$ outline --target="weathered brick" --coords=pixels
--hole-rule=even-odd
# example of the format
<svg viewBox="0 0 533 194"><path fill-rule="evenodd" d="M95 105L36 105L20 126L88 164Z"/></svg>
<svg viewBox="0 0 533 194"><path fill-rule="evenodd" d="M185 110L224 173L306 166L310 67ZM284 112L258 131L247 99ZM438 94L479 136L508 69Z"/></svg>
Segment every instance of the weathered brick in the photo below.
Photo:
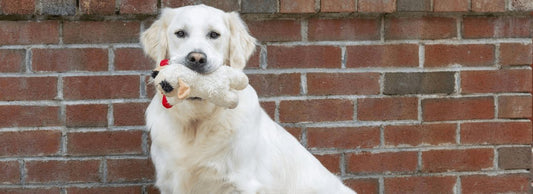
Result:
<svg viewBox="0 0 533 194"><path fill-rule="evenodd" d="M470 6L469 0L435 0L434 2L433 0L434 6L434 11L437 12L465 12L469 10L469 6Z"/></svg>
<svg viewBox="0 0 533 194"><path fill-rule="evenodd" d="M24 45L31 44L57 44L59 41L59 21L7 21L3 20L5 21L0 21L0 45L16 45L20 44Z"/></svg>
<svg viewBox="0 0 533 194"><path fill-rule="evenodd" d="M16 184L20 182L20 175L21 177L19 163L18 161L3 161L1 162L0 163L0 182L4 184ZM0 193L4 193L3 192L0 188Z"/></svg>
<svg viewBox="0 0 533 194"><path fill-rule="evenodd" d="M0 132L0 156L4 157L11 156L43 156L54 155L59 152L60 146L61 132L56 130L42 130L37 131L32 131L10 132Z"/></svg>
<svg viewBox="0 0 533 194"><path fill-rule="evenodd" d="M396 9L396 0L359 0L357 1L358 5L358 12L371 12L386 13L390 13L395 11Z"/></svg>
<svg viewBox="0 0 533 194"><path fill-rule="evenodd" d="M258 46L256 46L255 51L250 57L248 60L245 68L248 69L257 69L261 68L261 58L260 60L261 54L261 48Z"/></svg>
<svg viewBox="0 0 533 194"><path fill-rule="evenodd" d="M530 118L532 115L532 100L531 96L500 96L498 99L498 118Z"/></svg>
<svg viewBox="0 0 533 194"><path fill-rule="evenodd" d="M346 67L351 68L378 67L417 67L419 63L418 54L418 45L412 44L400 44L396 45L372 45L350 46L346 46Z"/></svg>
<svg viewBox="0 0 533 194"><path fill-rule="evenodd" d="M451 150L436 150L426 151L422 152L422 171L427 172L439 172L462 171L478 171L489 168L493 167L493 158L494 156L493 149L485 149L480 148L480 149Z"/></svg>
<svg viewBox="0 0 533 194"><path fill-rule="evenodd" d="M104 127L108 125L107 121L108 105L106 104L84 104L80 105L68 105L66 108L66 127Z"/></svg>
<svg viewBox="0 0 533 194"><path fill-rule="evenodd" d="M60 188L54 187L50 188L0 188L0 193L3 194L57 194L61 192Z"/></svg>
<svg viewBox="0 0 533 194"><path fill-rule="evenodd" d="M472 11L477 12L503 12L505 11L505 7L506 1L504 0L471 0L471 3Z"/></svg>
<svg viewBox="0 0 533 194"><path fill-rule="evenodd" d="M241 11L244 13L276 13L279 8L279 6L276 0L244 0L246 1L241 1Z"/></svg>
<svg viewBox="0 0 533 194"><path fill-rule="evenodd" d="M138 154L142 153L142 131L105 131L103 132L84 132L68 133L67 136L68 141L67 146L67 151L69 155L100 155L123 154Z"/></svg>
<svg viewBox="0 0 533 194"><path fill-rule="evenodd" d="M343 149L366 148L370 148L374 147L379 146L380 142L380 132L379 128L373 127L354 127L350 128L308 128L307 134L308 140L307 140L309 148L339 148Z"/></svg>
<svg viewBox="0 0 533 194"><path fill-rule="evenodd" d="M329 41L352 40L378 40L380 37L380 22L378 18L354 18L332 19L317 18L313 18L308 21L308 39L311 41L322 41L324 40Z"/></svg>
<svg viewBox="0 0 533 194"><path fill-rule="evenodd" d="M461 87L462 93L492 93L515 92L530 92L532 85L532 74L530 69L506 69L508 70L488 71L469 71L461 72Z"/></svg>
<svg viewBox="0 0 533 194"><path fill-rule="evenodd" d="M25 68L25 61L26 51L22 49L0 49L0 72L4 73L8 73L23 72Z"/></svg>
<svg viewBox="0 0 533 194"><path fill-rule="evenodd" d="M115 70L151 70L155 67L157 63L144 54L143 50L138 48L118 48L114 50L115 60L114 59L115 65Z"/></svg>
<svg viewBox="0 0 533 194"><path fill-rule="evenodd" d="M111 159L107 161L107 165L108 173L107 177L109 182L123 182L144 181L153 181L155 172L151 160L147 159Z"/></svg>
<svg viewBox="0 0 533 194"><path fill-rule="evenodd" d="M64 96L65 99L101 99L124 98L135 98L139 97L139 89L140 87L139 76L116 75L118 76L87 76L67 77L63 78Z"/></svg>
<svg viewBox="0 0 533 194"><path fill-rule="evenodd" d="M358 120L365 121L375 121L398 120L417 120L418 110L418 99L415 97L397 97L393 98L363 98L357 100L357 114Z"/></svg>
<svg viewBox="0 0 533 194"><path fill-rule="evenodd" d="M383 93L389 95L421 94L450 94L454 92L455 83L454 72L430 72L420 73L414 72L412 73L386 73L384 81L384 89Z"/></svg>
<svg viewBox="0 0 533 194"><path fill-rule="evenodd" d="M76 0L39 0L40 8L39 13L43 15L75 15L77 7L76 6Z"/></svg>
<svg viewBox="0 0 533 194"><path fill-rule="evenodd" d="M344 184L347 186L351 188L358 193L378 194L379 192L379 184L377 179L346 179L348 180L344 180Z"/></svg>
<svg viewBox="0 0 533 194"><path fill-rule="evenodd" d="M339 174L340 172L340 155L338 154L326 154L322 155L314 155L322 164L325 167L331 172L335 174Z"/></svg>
<svg viewBox="0 0 533 194"><path fill-rule="evenodd" d="M271 42L294 41L301 40L301 25L299 20L279 19L274 19L270 20L249 20L246 22L249 28L251 35L255 37L258 41L267 42Z"/></svg>
<svg viewBox="0 0 533 194"><path fill-rule="evenodd" d="M153 14L157 13L157 5L158 1L156 0L123 0L119 1L121 2L119 10L120 10L120 14Z"/></svg>
<svg viewBox="0 0 533 194"><path fill-rule="evenodd" d="M508 43L502 43L499 48L500 54L499 60L500 64L505 65L528 65L533 63L532 59L533 53L533 48L531 44Z"/></svg>
<svg viewBox="0 0 533 194"><path fill-rule="evenodd" d="M426 99L422 100L422 116L424 121L435 121L458 120L485 119L489 119L494 118L494 99L491 97L471 97L467 98L457 98L435 99Z"/></svg>
<svg viewBox="0 0 533 194"><path fill-rule="evenodd" d="M35 4L36 4L35 0L1 0L0 3L0 14L9 15L19 15L34 14L35 12Z"/></svg>
<svg viewBox="0 0 533 194"><path fill-rule="evenodd" d="M479 175L461 176L461 190L463 194L485 193L530 193L531 186L530 185L530 174L506 174L504 175Z"/></svg>
<svg viewBox="0 0 533 194"><path fill-rule="evenodd" d="M143 125L145 124L144 119L145 121L145 111L148 106L148 103L115 103L117 104L113 104L113 111L114 125L117 126L126 126L139 125Z"/></svg>
<svg viewBox="0 0 533 194"><path fill-rule="evenodd" d="M533 10L533 2L529 0L512 0L511 3L510 9L512 10L523 11L529 11Z"/></svg>
<svg viewBox="0 0 533 194"><path fill-rule="evenodd" d="M64 183L85 182L100 182L100 160L55 160L41 161L33 160L31 161L26 161L25 165L26 171L26 181L29 183L56 183L60 182Z"/></svg>
<svg viewBox="0 0 533 194"><path fill-rule="evenodd" d="M401 39L446 39L453 38L457 36L456 24L456 19L447 17L431 17L433 16L418 17L387 17L385 21L385 39L390 39L394 40Z"/></svg>
<svg viewBox="0 0 533 194"><path fill-rule="evenodd" d="M456 132L456 128L457 128L455 124L422 124L418 125L408 125L386 126L384 128L384 135L385 145L399 146L403 146L408 145L408 146L431 145L455 144Z"/></svg>
<svg viewBox="0 0 533 194"><path fill-rule="evenodd" d="M59 107L55 106L32 106L6 105L2 105L0 108L0 123L0 127L29 127L52 126L56 126L61 123L59 118L60 114Z"/></svg>
<svg viewBox="0 0 533 194"><path fill-rule="evenodd" d="M313 0L280 0L280 12L283 13L311 13L315 12L315 1Z"/></svg>
<svg viewBox="0 0 533 194"><path fill-rule="evenodd" d="M93 186L91 187L69 187L66 189L67 193L72 194L96 194L94 193L103 194L123 193L134 194L141 194L142 192L142 187L140 186L101 186L95 187L97 186Z"/></svg>
<svg viewBox="0 0 533 194"><path fill-rule="evenodd" d="M497 144L526 144L530 143L532 131L531 130L531 122L489 122L487 123L465 123L461 124L461 144L490 144L492 145Z"/></svg>
<svg viewBox="0 0 533 194"><path fill-rule="evenodd" d="M469 66L493 66L495 57L494 50L494 45L482 44L453 45L448 45L439 44L435 45L425 45L425 67L440 67L456 65Z"/></svg>
<svg viewBox="0 0 533 194"><path fill-rule="evenodd" d="M259 96L263 97L272 96L292 96L299 95L301 90L300 83L300 74L296 73L292 73L290 74L254 74L248 75L249 81L251 86L253 86Z"/></svg>
<svg viewBox="0 0 533 194"><path fill-rule="evenodd" d="M414 172L417 167L417 152L393 152L375 153L363 152L361 153L347 154L347 171L351 173L363 174L368 173L377 173L400 172Z"/></svg>
<svg viewBox="0 0 533 194"><path fill-rule="evenodd" d="M457 178L451 176L447 176L437 177L430 176L418 177L415 176L411 177L403 177L385 178L384 183L385 193L454 193Z"/></svg>
<svg viewBox="0 0 533 194"><path fill-rule="evenodd" d="M297 100L281 101L279 108L280 122L306 122L329 121L335 121L352 120L353 114L353 101L349 100L335 99L326 99L322 100Z"/></svg>
<svg viewBox="0 0 533 194"><path fill-rule="evenodd" d="M137 43L140 30L140 22L136 21L69 21L64 23L63 28L63 42L67 44L79 43L83 44L84 43Z"/></svg>
<svg viewBox="0 0 533 194"><path fill-rule="evenodd" d="M329 46L267 46L268 58L267 56L268 64L268 68L341 68L341 50L339 47Z"/></svg>
<svg viewBox="0 0 533 194"><path fill-rule="evenodd" d="M115 13L115 4L116 6L115 0L79 0L79 5L81 14L96 15L111 15Z"/></svg>
<svg viewBox="0 0 533 194"><path fill-rule="evenodd" d="M57 95L57 77L0 77L0 88L2 88L2 93L0 93L0 100L12 101L15 100L53 100Z"/></svg>
<svg viewBox="0 0 533 194"><path fill-rule="evenodd" d="M32 49L32 70L35 71L61 72L74 71L108 71L108 53L107 49L93 48L77 48L71 49L67 48L65 49Z"/></svg>
<svg viewBox="0 0 533 194"><path fill-rule="evenodd" d="M498 164L500 169L510 170L513 169L530 169L531 163L531 148L527 147L504 147L498 149Z"/></svg>
<svg viewBox="0 0 533 194"><path fill-rule="evenodd" d="M517 38L524 37L522 38L530 37L532 27L531 20L525 17L513 16L501 17L467 17L463 18L463 38Z"/></svg>
<svg viewBox="0 0 533 194"><path fill-rule="evenodd" d="M321 0L320 3L320 12L352 12L356 11L357 7L356 6L356 1L352 0Z"/></svg>
<svg viewBox="0 0 533 194"><path fill-rule="evenodd" d="M397 10L400 11L432 11L431 8L431 0L398 0L397 3Z"/></svg>
<svg viewBox="0 0 533 194"><path fill-rule="evenodd" d="M379 94L380 90L379 80L381 76L377 73L307 73L307 87L309 95L347 95L345 94L362 95L366 94L368 95L375 94Z"/></svg>
<svg viewBox="0 0 533 194"><path fill-rule="evenodd" d="M147 193L145 194L159 194L161 193L158 188L153 185L150 185L146 187L146 191Z"/></svg>

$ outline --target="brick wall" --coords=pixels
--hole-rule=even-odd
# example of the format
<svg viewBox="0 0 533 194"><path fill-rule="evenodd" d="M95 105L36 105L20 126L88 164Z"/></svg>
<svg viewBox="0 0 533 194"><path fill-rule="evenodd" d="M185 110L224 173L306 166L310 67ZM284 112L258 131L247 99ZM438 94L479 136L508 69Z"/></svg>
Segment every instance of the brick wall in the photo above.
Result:
<svg viewBox="0 0 533 194"><path fill-rule="evenodd" d="M374 0L230 0L204 2L227 11L240 11L254 36L260 41L246 71L258 93L265 110L295 136L329 169L360 193L530 193L531 143L532 136L531 123L532 51L533 3L529 0ZM146 82L154 63L143 56L137 36L152 23L160 7L173 7L200 2L181 0L0 0L0 193L157 193L152 184L154 171L149 157L149 136L144 127L144 111L154 91Z"/></svg>

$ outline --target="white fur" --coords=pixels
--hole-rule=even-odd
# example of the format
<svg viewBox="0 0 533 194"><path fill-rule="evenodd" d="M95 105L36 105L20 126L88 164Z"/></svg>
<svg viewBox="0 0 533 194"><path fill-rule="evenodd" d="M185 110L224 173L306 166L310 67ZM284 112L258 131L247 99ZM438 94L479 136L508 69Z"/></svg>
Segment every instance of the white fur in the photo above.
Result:
<svg viewBox="0 0 533 194"><path fill-rule="evenodd" d="M201 193L243 193L247 194L264 193L294 194L307 193L342 194L355 193L343 184L336 176L332 174L290 134L267 115L259 105L257 94L250 85L239 93L239 104L234 110L218 107L204 100L188 100L166 110L161 104L161 94L156 94L146 111L146 124L149 129L152 140L151 153L156 170L156 185L164 194ZM237 13L226 13L208 6L200 5L171 9L164 9L159 19L141 35L141 41L147 54L157 61L167 57L184 57L187 53L200 48L207 55L209 66L215 67L224 63L242 69L255 47L255 40L248 34L247 29ZM178 39L173 32L186 28L189 32L189 39ZM214 29L222 35L216 40L206 38L205 34Z"/></svg>

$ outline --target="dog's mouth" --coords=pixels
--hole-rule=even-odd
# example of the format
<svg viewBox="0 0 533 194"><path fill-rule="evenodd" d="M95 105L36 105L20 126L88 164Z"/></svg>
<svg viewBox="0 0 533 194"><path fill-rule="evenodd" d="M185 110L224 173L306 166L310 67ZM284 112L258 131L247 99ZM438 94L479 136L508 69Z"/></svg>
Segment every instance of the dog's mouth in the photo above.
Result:
<svg viewBox="0 0 533 194"><path fill-rule="evenodd" d="M192 97L188 98L188 100L202 100L202 98L198 97Z"/></svg>

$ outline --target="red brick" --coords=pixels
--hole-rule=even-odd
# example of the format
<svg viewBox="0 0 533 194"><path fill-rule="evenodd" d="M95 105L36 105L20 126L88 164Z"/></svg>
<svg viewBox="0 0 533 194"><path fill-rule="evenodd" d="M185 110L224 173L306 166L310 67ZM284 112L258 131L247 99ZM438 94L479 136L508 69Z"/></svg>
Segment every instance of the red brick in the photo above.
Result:
<svg viewBox="0 0 533 194"><path fill-rule="evenodd" d="M358 193L373 194L378 194L379 192L379 184L377 179L347 179L349 180L344 180L344 184L349 187L351 188Z"/></svg>
<svg viewBox="0 0 533 194"><path fill-rule="evenodd" d="M268 64L269 68L341 68L341 51L340 47L328 46L269 46L267 47L268 53L268 58L267 56Z"/></svg>
<svg viewBox="0 0 533 194"><path fill-rule="evenodd" d="M0 194L56 194L60 193L60 188L57 188L53 187L55 188L0 188Z"/></svg>
<svg viewBox="0 0 533 194"><path fill-rule="evenodd" d="M17 161L3 161L1 162L0 163L0 183L5 184L16 184L20 182L20 171L19 162ZM0 193L3 193L1 189L0 188Z"/></svg>
<svg viewBox="0 0 533 194"><path fill-rule="evenodd" d="M292 96L299 95L301 90L300 83L300 74L296 73L291 74L256 74L248 75L249 81L251 86L253 86L259 96L263 97L270 96Z"/></svg>
<svg viewBox="0 0 533 194"><path fill-rule="evenodd" d="M385 145L401 146L408 145L410 146L429 145L455 144L456 134L456 124L422 124L420 125L412 125L390 126L385 126L384 131Z"/></svg>
<svg viewBox="0 0 533 194"><path fill-rule="evenodd" d="M120 14L155 14L157 11L157 5L158 1L156 0L121 0L120 9Z"/></svg>
<svg viewBox="0 0 533 194"><path fill-rule="evenodd" d="M467 45L442 45L425 45L425 67L442 67L454 65L458 64L464 66L490 66L494 65L494 49L494 45L477 44L475 45L471 44Z"/></svg>
<svg viewBox="0 0 533 194"><path fill-rule="evenodd" d="M441 177L432 177L428 176L426 177L405 177L385 178L384 183L385 193L454 193L456 182L456 178L451 176Z"/></svg>
<svg viewBox="0 0 533 194"><path fill-rule="evenodd" d="M376 18L355 18L335 19L313 18L308 21L308 39L312 41L320 41L324 40L329 41L354 40L378 40L380 37L380 21Z"/></svg>
<svg viewBox="0 0 533 194"><path fill-rule="evenodd" d="M414 97L395 97L393 98L365 98L357 100L357 114L358 120L368 121L371 120L375 121L396 120L417 120L418 116L418 99Z"/></svg>
<svg viewBox="0 0 533 194"><path fill-rule="evenodd" d="M281 101L279 108L280 122L308 122L331 121L335 121L352 120L353 114L353 103L351 100L333 99L326 99L322 100L301 100Z"/></svg>
<svg viewBox="0 0 533 194"><path fill-rule="evenodd" d="M348 94L359 95L364 95L379 94L380 90L379 80L381 76L377 73L308 73L307 76L307 87L309 95L344 95Z"/></svg>
<svg viewBox="0 0 533 194"><path fill-rule="evenodd" d="M26 51L22 49L10 50L12 49L0 49L0 72L4 73L8 73L23 72L25 68L25 61Z"/></svg>
<svg viewBox="0 0 533 194"><path fill-rule="evenodd" d="M0 100L12 101L13 100L50 100L54 99L57 95L57 77L4 77L0 79L0 88L2 88L2 93L0 93Z"/></svg>
<svg viewBox="0 0 533 194"><path fill-rule="evenodd" d="M107 121L108 105L106 104L90 104L86 105L68 105L66 108L66 127L104 127L108 125Z"/></svg>
<svg viewBox="0 0 533 194"><path fill-rule="evenodd" d="M340 155L338 154L327 154L323 155L314 155L322 164L325 167L331 172L335 174L339 174L340 172Z"/></svg>
<svg viewBox="0 0 533 194"><path fill-rule="evenodd" d="M270 116L270 118L274 119L275 117L275 112L276 106L275 102L260 102L261 107L263 108L266 113Z"/></svg>
<svg viewBox="0 0 533 194"><path fill-rule="evenodd" d="M437 0L433 1L434 5L433 5L435 13L436 12L465 12L469 10L469 0Z"/></svg>
<svg viewBox="0 0 533 194"><path fill-rule="evenodd" d="M470 0L472 1L471 3L472 11L477 12L503 12L505 11L505 7L506 1L504 0Z"/></svg>
<svg viewBox="0 0 533 194"><path fill-rule="evenodd" d="M123 182L144 181L151 181L154 179L154 175L155 171L151 160L147 159L111 159L107 161L108 175L107 177L109 182Z"/></svg>
<svg viewBox="0 0 533 194"><path fill-rule="evenodd" d="M528 65L533 63L532 60L533 52L532 45L530 44L508 43L503 43L501 44L500 45L500 64L505 65Z"/></svg>
<svg viewBox="0 0 533 194"><path fill-rule="evenodd" d="M54 155L58 153L60 148L61 132L56 130L50 130L42 131L31 131L9 132L0 132L0 139L0 156L6 157L7 156L41 156Z"/></svg>
<svg viewBox="0 0 533 194"><path fill-rule="evenodd" d="M532 85L532 75L530 69L517 69L513 70L484 71L469 71L461 72L461 85L462 93L493 93L516 92L530 92Z"/></svg>
<svg viewBox="0 0 533 194"><path fill-rule="evenodd" d="M350 46L346 46L346 67L351 68L378 67L418 67L419 62L418 55L418 45L412 44L401 44L397 45L372 45Z"/></svg>
<svg viewBox="0 0 533 194"><path fill-rule="evenodd" d="M5 21L0 21L0 45L15 45L40 44L57 44L59 41L59 21L7 21L3 20Z"/></svg>
<svg viewBox="0 0 533 194"><path fill-rule="evenodd" d="M115 0L104 0L106 1L98 0L79 0L79 5L81 14L98 15L111 15L115 13Z"/></svg>
<svg viewBox="0 0 533 194"><path fill-rule="evenodd" d="M79 48L74 49L32 49L32 71L49 71L56 72L79 71L108 71L108 53L107 49L93 48Z"/></svg>
<svg viewBox="0 0 533 194"><path fill-rule="evenodd" d="M351 127L353 128L308 128L307 135L308 141L308 146L312 148L338 148L342 149L365 148L370 148L374 147L379 146L380 142L380 132L379 128L373 127L356 127L358 128Z"/></svg>
<svg viewBox="0 0 533 194"><path fill-rule="evenodd" d="M532 115L532 101L531 96L500 96L498 99L498 118L530 118Z"/></svg>
<svg viewBox="0 0 533 194"><path fill-rule="evenodd" d="M490 122L488 123L465 123L461 124L461 143L464 144L526 144L530 143L532 131L531 130L531 122Z"/></svg>
<svg viewBox="0 0 533 194"><path fill-rule="evenodd" d="M8 105L0 106L0 118L2 118L0 121L0 127L29 127L52 126L56 126L61 123L59 118L60 114L59 107L55 106L30 106Z"/></svg>
<svg viewBox="0 0 533 194"><path fill-rule="evenodd" d="M283 13L311 13L315 12L315 1L313 0L280 0L280 12Z"/></svg>
<svg viewBox="0 0 533 194"><path fill-rule="evenodd" d="M285 127L285 130L289 133L299 141L301 141L302 137L302 129L297 127Z"/></svg>
<svg viewBox="0 0 533 194"><path fill-rule="evenodd" d="M260 60L261 54L261 48L258 46L256 46L255 51L250 57L248 60L245 68L248 69L257 69L261 68L261 58Z"/></svg>
<svg viewBox="0 0 533 194"><path fill-rule="evenodd" d="M0 2L0 13L4 14L5 15L17 15L34 14L35 12L35 4L36 4L35 0L3 0L1 1Z"/></svg>
<svg viewBox="0 0 533 194"><path fill-rule="evenodd" d="M138 48L118 48L114 50L115 58L115 69L118 70L151 70L156 66L156 62L155 62L144 54L143 50Z"/></svg>
<svg viewBox="0 0 533 194"><path fill-rule="evenodd" d="M396 9L396 0L359 0L357 1L358 5L358 11L361 12L376 12L383 13L381 12L389 13L394 12Z"/></svg>
<svg viewBox="0 0 533 194"><path fill-rule="evenodd" d="M216 1L206 0L198 0L194 1L186 0L162 0L161 2L161 6L164 7L179 7L189 5L193 5L200 4L200 3L220 9L227 12L230 11L238 11L239 9L239 1L237 0Z"/></svg>
<svg viewBox="0 0 533 194"><path fill-rule="evenodd" d="M125 193L132 194L141 194L142 192L142 187L140 186L120 186L118 187L108 186L106 187L88 187L84 188L72 187L66 189L67 193L70 194L97 194L95 193L102 194L116 194L120 193L127 194Z"/></svg>
<svg viewBox="0 0 533 194"><path fill-rule="evenodd" d="M80 99L101 99L124 98L135 98L139 97L139 89L140 87L139 76L118 75L114 76L87 76L67 77L63 78L64 83L63 90L65 99L73 100Z"/></svg>
<svg viewBox="0 0 533 194"><path fill-rule="evenodd" d="M113 109L114 125L117 126L124 126L141 125L145 125L145 121L144 123L145 117L145 111L148 106L148 103L116 103L118 104L113 104Z"/></svg>
<svg viewBox="0 0 533 194"><path fill-rule="evenodd" d="M82 161L74 160L50 160L48 161L26 161L25 165L26 169L26 181L29 183L54 183L91 182L100 182L100 160L80 160Z"/></svg>
<svg viewBox="0 0 533 194"><path fill-rule="evenodd" d="M299 20L275 19L271 20L247 20L247 24L251 34L253 36L259 41L266 42L271 42L296 41L301 40L301 25Z"/></svg>
<svg viewBox="0 0 533 194"><path fill-rule="evenodd" d="M400 12L421 12L423 11L428 12L432 11L432 6L431 8L432 0L398 0L397 3L397 11Z"/></svg>
<svg viewBox="0 0 533 194"><path fill-rule="evenodd" d="M499 175L493 176L481 175L461 176L461 187L462 193L466 194L481 193L487 194L498 193L530 193L530 174L507 174L505 175Z"/></svg>
<svg viewBox="0 0 533 194"><path fill-rule="evenodd" d="M146 76L145 78L144 76L145 86L146 95L148 99L152 99L154 97L156 92L157 92L152 81L151 83L151 79L152 80L151 76Z"/></svg>
<svg viewBox="0 0 533 194"><path fill-rule="evenodd" d="M377 153L361 152L363 153L347 154L347 159L348 163L347 165L349 173L356 173L360 174L365 173L377 173L400 172L414 172L417 167L417 152L393 152Z"/></svg>
<svg viewBox="0 0 533 194"><path fill-rule="evenodd" d="M160 194L160 192L158 188L153 185L148 185L146 188L146 194Z"/></svg>
<svg viewBox="0 0 533 194"><path fill-rule="evenodd" d="M356 11L356 2L353 0L321 0L320 3L320 12L352 12Z"/></svg>
<svg viewBox="0 0 533 194"><path fill-rule="evenodd" d="M385 39L446 39L453 38L457 36L456 24L456 18L440 17L435 17L427 16L425 17L387 17L385 21Z"/></svg>
<svg viewBox="0 0 533 194"><path fill-rule="evenodd" d="M438 99L428 99L422 100L423 121L435 121L458 120L485 119L489 119L494 118L494 99L491 97L471 97L469 98L460 98Z"/></svg>
<svg viewBox="0 0 533 194"><path fill-rule="evenodd" d="M462 30L464 38L507 38L530 37L531 33L530 30L532 27L531 22L528 18L520 17L509 17L467 17L463 18L463 30Z"/></svg>
<svg viewBox="0 0 533 194"><path fill-rule="evenodd" d="M70 21L64 23L63 28L63 40L65 44L80 43L138 43L138 36L140 32L140 22L136 21Z"/></svg>
<svg viewBox="0 0 533 194"><path fill-rule="evenodd" d="M494 153L493 149L466 149L464 150L434 150L422 152L422 170L425 172L438 172L461 171L478 171L489 168L493 168L493 161Z"/></svg>
<svg viewBox="0 0 533 194"><path fill-rule="evenodd" d="M142 131L104 131L102 132L83 132L71 133L67 134L68 141L67 148L69 155L101 155L124 154L142 154Z"/></svg>

